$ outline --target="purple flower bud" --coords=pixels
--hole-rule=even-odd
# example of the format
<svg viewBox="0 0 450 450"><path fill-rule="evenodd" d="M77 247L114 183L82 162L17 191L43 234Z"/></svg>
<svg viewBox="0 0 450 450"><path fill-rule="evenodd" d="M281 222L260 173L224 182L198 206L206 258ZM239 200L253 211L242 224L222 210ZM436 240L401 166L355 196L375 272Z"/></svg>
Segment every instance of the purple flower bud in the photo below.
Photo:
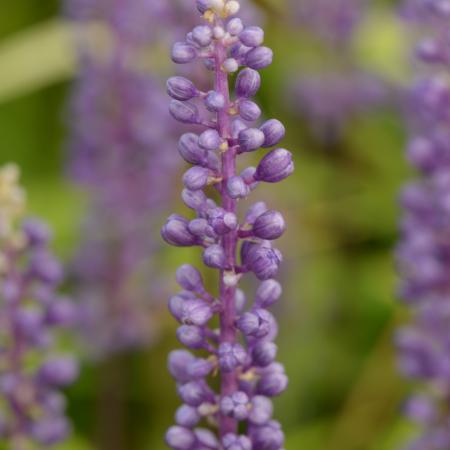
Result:
<svg viewBox="0 0 450 450"><path fill-rule="evenodd" d="M70 299L64 298L58 298L48 306L46 313L45 319L46 323L50 325L61 326L68 326L74 323L76 319L77 313L74 303Z"/></svg>
<svg viewBox="0 0 450 450"><path fill-rule="evenodd" d="M253 225L257 218L266 211L267 211L267 207L265 203L263 202L257 202L251 206L248 211L245 218L245 223L248 224Z"/></svg>
<svg viewBox="0 0 450 450"><path fill-rule="evenodd" d="M261 77L259 73L255 70L248 68L246 68L239 73L236 80L236 93L238 97L242 97L249 98L255 96L259 89L261 85Z"/></svg>
<svg viewBox="0 0 450 450"><path fill-rule="evenodd" d="M228 22L227 27L227 32L232 36L237 36L243 31L244 27L244 26L241 19L237 18L233 18Z"/></svg>
<svg viewBox="0 0 450 450"><path fill-rule="evenodd" d="M255 26L251 26L245 28L239 35L240 40L245 46L250 47L258 47L263 44L264 38L264 30L259 27Z"/></svg>
<svg viewBox="0 0 450 450"><path fill-rule="evenodd" d="M213 35L211 27L210 27L206 25L201 25L203 26L197 26L193 29L192 33L192 37L195 42L201 47L205 47L211 44Z"/></svg>
<svg viewBox="0 0 450 450"><path fill-rule="evenodd" d="M278 348L277 348L276 344L268 341L260 341L253 347L252 352L252 360L254 365L261 367L266 367L274 362L275 360Z"/></svg>
<svg viewBox="0 0 450 450"><path fill-rule="evenodd" d="M268 335L271 330L271 326L274 320L272 316L267 310L262 309L258 309L251 312L247 312L240 317L237 322L237 328L246 336L251 336L257 338L262 338Z"/></svg>
<svg viewBox="0 0 450 450"><path fill-rule="evenodd" d="M196 426L201 418L196 408L188 405L181 405L177 410L175 416L175 420L178 425L182 427L188 428L192 428Z"/></svg>
<svg viewBox="0 0 450 450"><path fill-rule="evenodd" d="M274 149L264 157L259 164L255 176L255 180L273 183L278 182L286 178L292 174L294 170L294 164L292 160L292 155L288 150L282 149Z"/></svg>
<svg viewBox="0 0 450 450"><path fill-rule="evenodd" d="M253 122L259 119L261 115L261 110L258 105L254 102L250 100L243 100L239 102L239 113L242 119L246 121Z"/></svg>
<svg viewBox="0 0 450 450"><path fill-rule="evenodd" d="M217 234L223 235L237 228L237 218L235 214L227 212L222 208L213 208L208 211L207 215L209 223Z"/></svg>
<svg viewBox="0 0 450 450"><path fill-rule="evenodd" d="M206 153L205 150L200 148L198 142L199 138L196 134L192 133L185 133L180 137L178 144L178 149L180 154L186 162L193 164L197 164L202 165L203 161L204 163Z"/></svg>
<svg viewBox="0 0 450 450"><path fill-rule="evenodd" d="M244 243L241 253L242 261L248 268L254 272L258 279L262 280L266 280L273 277L277 272L282 259L280 252L275 249L273 249L267 244Z"/></svg>
<svg viewBox="0 0 450 450"><path fill-rule="evenodd" d="M184 289L195 292L204 292L204 286L203 279L200 273L196 268L189 264L184 264L177 269L176 275L176 279L179 285Z"/></svg>
<svg viewBox="0 0 450 450"><path fill-rule="evenodd" d="M25 234L28 242L31 246L35 246L44 245L50 240L51 236L50 230L46 224L38 220L34 219L29 219L24 222L23 227L23 231Z"/></svg>
<svg viewBox="0 0 450 450"><path fill-rule="evenodd" d="M42 328L44 324L44 318L42 312L34 309L26 309L22 308L17 310L14 318L15 325L19 333L25 336L29 339L33 341L42 332Z"/></svg>
<svg viewBox="0 0 450 450"><path fill-rule="evenodd" d="M193 432L187 428L179 426L172 426L167 432L165 438L166 444L171 448L175 450L193 450L195 442L195 436Z"/></svg>
<svg viewBox="0 0 450 450"><path fill-rule="evenodd" d="M214 364L209 360L198 358L196 360L190 363L187 368L187 371L192 378L193 379L202 379L208 376L214 368Z"/></svg>
<svg viewBox="0 0 450 450"><path fill-rule="evenodd" d="M197 56L197 50L193 46L188 44L184 42L178 42L173 45L172 49L171 58L172 56L172 61L178 64L185 64L193 61Z"/></svg>
<svg viewBox="0 0 450 450"><path fill-rule="evenodd" d="M235 299L235 303L236 311L238 314L243 312L244 309L247 301L245 294L241 289L237 289L236 292Z"/></svg>
<svg viewBox="0 0 450 450"><path fill-rule="evenodd" d="M45 283L54 284L60 282L63 276L63 271L60 263L56 260L54 256L49 253L45 250L40 250L32 255L30 263L30 273L35 277L39 279Z"/></svg>
<svg viewBox="0 0 450 450"><path fill-rule="evenodd" d="M216 112L220 111L225 108L226 103L225 98L222 94L214 91L210 91L207 95L205 99L205 105L208 110L212 112Z"/></svg>
<svg viewBox="0 0 450 450"><path fill-rule="evenodd" d="M182 192L182 198L184 203L190 208L197 211L201 211L206 205L208 200L204 192L200 190L196 191L192 191L185 188Z"/></svg>
<svg viewBox="0 0 450 450"><path fill-rule="evenodd" d="M262 375L257 385L257 392L262 395L272 397L280 395L287 387L288 383L288 379L286 375L282 366L278 364L273 364L268 367Z"/></svg>
<svg viewBox="0 0 450 450"><path fill-rule="evenodd" d="M195 361L195 357L189 352L185 350L176 350L169 353L168 363L168 367L169 371L176 381L183 383L185 383L191 380L191 378L187 371L188 365L194 361Z"/></svg>
<svg viewBox="0 0 450 450"><path fill-rule="evenodd" d="M193 104L188 102L183 102L176 100L172 100L169 107L169 111L174 119L182 123L189 124L193 124L198 123L199 119L199 115L197 107Z"/></svg>
<svg viewBox="0 0 450 450"><path fill-rule="evenodd" d="M204 250L203 257L203 261L206 266L216 269L222 270L227 267L227 260L225 252L222 246L217 244L215 244L208 247Z"/></svg>
<svg viewBox="0 0 450 450"><path fill-rule="evenodd" d="M263 425L270 421L272 417L273 413L273 406L272 402L269 398L262 396L255 396L252 400L251 410L248 417L250 422L255 425Z"/></svg>
<svg viewBox="0 0 450 450"><path fill-rule="evenodd" d="M241 391L236 391L232 395L223 397L220 403L220 410L224 415L232 417L240 421L246 420L249 414L249 398L246 393Z"/></svg>
<svg viewBox="0 0 450 450"><path fill-rule="evenodd" d="M253 228L253 232L256 237L266 240L273 240L277 239L285 232L286 226L283 216L279 212L272 210L270 210L265 212L257 218L254 224Z"/></svg>
<svg viewBox="0 0 450 450"><path fill-rule="evenodd" d="M191 246L196 244L196 238L189 232L188 227L188 222L185 218L175 215L171 215L168 219L166 223L162 228L161 235L166 242L170 244L175 246L186 247Z"/></svg>
<svg viewBox="0 0 450 450"><path fill-rule="evenodd" d="M236 369L236 368L245 364L247 360L247 354L244 348L239 344L233 344L226 342L220 345L218 352L219 358L219 362L221 369L225 372L230 372Z"/></svg>
<svg viewBox="0 0 450 450"><path fill-rule="evenodd" d="M232 122L231 127L231 133L233 137L233 138L237 139L241 131L246 130L248 127L242 120L238 119L234 119Z"/></svg>
<svg viewBox="0 0 450 450"><path fill-rule="evenodd" d="M178 392L182 400L187 404L194 407L198 407L204 402L211 398L211 391L207 385L202 379L198 381L191 381L178 387Z"/></svg>
<svg viewBox="0 0 450 450"><path fill-rule="evenodd" d="M210 129L202 133L199 138L199 145L203 148L209 150L215 150L219 148L222 143L222 140L218 132L215 130Z"/></svg>
<svg viewBox="0 0 450 450"><path fill-rule="evenodd" d="M251 432L251 437L253 444L252 450L279 450L283 448L284 440L284 435L282 431L279 423L275 421L271 421L270 423L261 427L252 427Z"/></svg>
<svg viewBox="0 0 450 450"><path fill-rule="evenodd" d="M249 152L254 151L260 148L263 144L265 139L265 135L261 130L254 128L247 128L249 129L242 130L239 134L238 140L241 152Z"/></svg>
<svg viewBox="0 0 450 450"><path fill-rule="evenodd" d="M219 450L219 444L214 434L210 430L201 428L197 428L194 432L197 440L197 444L199 449L204 450Z"/></svg>
<svg viewBox="0 0 450 450"><path fill-rule="evenodd" d="M239 176L233 176L228 179L226 186L228 195L232 198L236 199L240 198L244 198L248 196L250 192L250 188L245 182L243 178Z"/></svg>
<svg viewBox="0 0 450 450"><path fill-rule="evenodd" d="M204 326L212 318L213 314L212 308L209 304L204 301L199 299L189 300L185 301L183 306L182 321L184 324L191 325Z"/></svg>
<svg viewBox="0 0 450 450"><path fill-rule="evenodd" d="M262 282L257 289L255 303L259 306L265 308L269 307L275 303L281 297L282 293L282 288L279 282L275 280L269 279Z"/></svg>
<svg viewBox="0 0 450 450"><path fill-rule="evenodd" d="M188 227L190 232L197 237L203 240L208 237L215 238L217 237L215 232L206 219L198 218L193 220L189 222L189 226Z"/></svg>
<svg viewBox="0 0 450 450"><path fill-rule="evenodd" d="M279 120L275 119L270 119L263 124L260 129L264 134L265 137L264 144L261 146L265 148L271 147L276 145L284 138L285 134L285 128L283 124Z"/></svg>
<svg viewBox="0 0 450 450"><path fill-rule="evenodd" d="M208 185L210 177L210 173L209 169L199 166L195 166L186 171L183 177L183 182L186 188L192 191L200 190L204 188Z"/></svg>
<svg viewBox="0 0 450 450"><path fill-rule="evenodd" d="M197 8L200 13L203 14L210 8L210 0L197 0L196 3Z"/></svg>
<svg viewBox="0 0 450 450"><path fill-rule="evenodd" d="M48 360L39 370L39 378L43 383L54 386L63 386L71 384L78 376L79 372L79 368L74 359L66 357L59 357Z"/></svg>
<svg viewBox="0 0 450 450"><path fill-rule="evenodd" d="M252 443L250 439L246 436L239 436L235 434L229 433L224 436L222 440L222 445L223 443L224 450L252 450Z"/></svg>
<svg viewBox="0 0 450 450"><path fill-rule="evenodd" d="M272 64L273 58L273 52L270 48L262 46L263 47L257 47L248 52L245 57L245 61L246 65L252 69L259 70L267 67Z"/></svg>
<svg viewBox="0 0 450 450"><path fill-rule="evenodd" d="M65 439L68 435L70 431L70 426L66 419L62 417L57 417L55 418L50 418L37 421L32 424L31 429L31 433L33 437L37 442L46 447L52 446L57 443Z"/></svg>
<svg viewBox="0 0 450 450"><path fill-rule="evenodd" d="M183 325L177 329L177 337L180 342L187 347L191 349L199 349L203 347L205 340L204 331L200 327L187 325Z"/></svg>
<svg viewBox="0 0 450 450"><path fill-rule="evenodd" d="M193 82L186 78L179 76L170 78L167 82L167 92L173 99L181 101L186 101L192 99L198 95L198 91Z"/></svg>

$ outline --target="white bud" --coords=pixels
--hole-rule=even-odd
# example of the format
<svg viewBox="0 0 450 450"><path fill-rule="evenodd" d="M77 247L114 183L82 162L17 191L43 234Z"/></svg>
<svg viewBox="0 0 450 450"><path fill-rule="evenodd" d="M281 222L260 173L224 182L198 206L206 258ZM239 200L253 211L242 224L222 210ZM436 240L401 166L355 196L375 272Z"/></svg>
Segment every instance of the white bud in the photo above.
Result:
<svg viewBox="0 0 450 450"><path fill-rule="evenodd" d="M233 18L235 19L230 20L227 26L227 30L230 35L233 36L237 36L243 31L244 27L242 20L238 18Z"/></svg>
<svg viewBox="0 0 450 450"><path fill-rule="evenodd" d="M228 73L232 73L236 72L239 68L239 64L237 60L233 58L229 58L223 62L223 70Z"/></svg>
<svg viewBox="0 0 450 450"><path fill-rule="evenodd" d="M234 15L238 13L240 9L240 5L238 1L234 0L230 0L232 1L228 1L225 6L224 11L227 16Z"/></svg>
<svg viewBox="0 0 450 450"><path fill-rule="evenodd" d="M223 39L225 35L225 31L223 27L217 26L213 28L213 35L215 39Z"/></svg>

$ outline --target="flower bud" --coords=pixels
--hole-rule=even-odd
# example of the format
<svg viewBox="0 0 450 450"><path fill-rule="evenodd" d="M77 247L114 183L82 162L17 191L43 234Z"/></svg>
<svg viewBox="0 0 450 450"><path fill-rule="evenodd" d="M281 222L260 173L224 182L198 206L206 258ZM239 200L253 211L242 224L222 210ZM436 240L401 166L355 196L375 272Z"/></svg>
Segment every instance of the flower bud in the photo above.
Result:
<svg viewBox="0 0 450 450"><path fill-rule="evenodd" d="M234 229L236 229L238 222L236 215L228 212L222 208L213 208L208 211L207 215L209 223L217 234L223 235Z"/></svg>
<svg viewBox="0 0 450 450"><path fill-rule="evenodd" d="M263 132L256 128L248 128L241 131L238 138L240 149L243 152L250 152L258 149L264 144L265 137Z"/></svg>
<svg viewBox="0 0 450 450"><path fill-rule="evenodd" d="M233 199L244 198L248 196L250 191L249 187L245 182L243 178L239 176L233 176L228 179L226 186L228 195Z"/></svg>
<svg viewBox="0 0 450 450"><path fill-rule="evenodd" d="M178 42L173 45L172 49L171 58L172 56L172 61L178 64L185 64L191 62L196 58L197 54L197 50L193 46L188 44L184 42Z"/></svg>
<svg viewBox="0 0 450 450"><path fill-rule="evenodd" d="M192 325L183 325L178 328L176 335L178 339L182 344L191 349L200 349L204 346L205 340L204 331L199 327Z"/></svg>
<svg viewBox="0 0 450 450"><path fill-rule="evenodd" d="M272 401L268 398L263 396L258 395L258 396L253 397L251 404L251 408L249 412L248 418L250 422L254 425L263 425L270 421L272 417L273 413L273 405Z"/></svg>
<svg viewBox="0 0 450 450"><path fill-rule="evenodd" d="M222 140L218 132L215 130L210 129L202 133L199 138L199 145L203 148L209 150L215 150L219 148L222 143Z"/></svg>
<svg viewBox="0 0 450 450"><path fill-rule="evenodd" d="M211 44L213 35L211 27L210 27L206 25L201 25L195 27L192 32L192 37L195 43L196 43L201 47L206 47Z"/></svg>
<svg viewBox="0 0 450 450"><path fill-rule="evenodd" d="M267 211L267 207L265 203L263 202L256 202L251 206L247 212L245 219L245 223L248 224L253 225L253 224L260 215Z"/></svg>
<svg viewBox="0 0 450 450"><path fill-rule="evenodd" d="M188 190L194 191L203 189L207 186L210 178L210 172L208 168L198 166L194 166L184 173L183 178L183 183Z"/></svg>
<svg viewBox="0 0 450 450"><path fill-rule="evenodd" d="M29 219L24 222L22 230L23 229L29 245L34 246L44 245L50 240L51 236L50 230L46 224L38 220L34 219Z"/></svg>
<svg viewBox="0 0 450 450"><path fill-rule="evenodd" d="M244 26L241 19L237 18L234 18L229 21L227 25L227 32L232 36L237 36L241 33L244 28Z"/></svg>
<svg viewBox="0 0 450 450"><path fill-rule="evenodd" d="M214 369L214 365L211 361L207 359L197 358L196 360L188 364L187 370L190 375L193 379L202 379L209 375L212 370Z"/></svg>
<svg viewBox="0 0 450 450"><path fill-rule="evenodd" d="M191 428L195 427L201 419L201 418L196 408L185 404L180 406L176 412L175 417L176 424L182 427Z"/></svg>
<svg viewBox="0 0 450 450"><path fill-rule="evenodd" d="M175 350L170 353L168 359L168 369L170 373L174 378L178 382L185 383L191 380L191 378L188 373L187 370L188 365L196 359L189 351L183 350Z"/></svg>
<svg viewBox="0 0 450 450"><path fill-rule="evenodd" d="M200 406L203 402L208 400L211 396L211 392L209 388L203 380L197 381L191 381L183 385L179 386L178 392L182 400L187 404L191 406L196 407Z"/></svg>
<svg viewBox="0 0 450 450"><path fill-rule="evenodd" d="M272 342L268 341L259 341L253 348L251 353L253 364L260 367L266 367L274 362L277 354L278 348L276 344Z"/></svg>
<svg viewBox="0 0 450 450"><path fill-rule="evenodd" d="M165 437L165 441L169 447L175 450L191 450L195 443L195 436L193 432L187 428L179 426L171 426L167 432Z"/></svg>
<svg viewBox="0 0 450 450"><path fill-rule="evenodd" d="M273 240L277 239L285 232L286 226L283 216L278 211L270 210L265 212L257 218L253 226L253 232L256 237L266 240Z"/></svg>
<svg viewBox="0 0 450 450"><path fill-rule="evenodd" d="M272 305L281 297L282 293L282 287L278 281L271 279L263 281L257 289L255 302L258 306L266 308Z"/></svg>
<svg viewBox="0 0 450 450"><path fill-rule="evenodd" d="M189 264L184 264L177 269L176 274L176 279L179 285L184 289L194 292L201 292L204 290L204 286L203 279L200 273L196 268Z"/></svg>
<svg viewBox="0 0 450 450"><path fill-rule="evenodd" d="M249 98L255 96L259 89L261 84L261 78L260 74L256 71L250 68L246 68L239 73L236 80L236 93L238 97L242 97Z"/></svg>
<svg viewBox="0 0 450 450"><path fill-rule="evenodd" d="M258 105L254 102L250 100L243 100L239 102L239 113L241 118L246 121L251 122L258 120L261 115L261 110Z"/></svg>
<svg viewBox="0 0 450 450"><path fill-rule="evenodd" d="M226 103L224 95L218 92L214 91L210 91L207 95L205 99L205 105L208 110L212 112L216 112L220 111L224 108Z"/></svg>
<svg viewBox="0 0 450 450"><path fill-rule="evenodd" d="M246 336L251 336L259 339L264 337L268 335L271 330L272 323L274 322L273 316L266 310L262 309L258 309L251 312L244 313L238 320L236 324L238 329Z"/></svg>
<svg viewBox="0 0 450 450"><path fill-rule="evenodd" d="M201 449L210 450L219 450L219 444L216 437L213 432L208 429L201 428L197 428L194 432L197 440L199 450Z"/></svg>
<svg viewBox="0 0 450 450"><path fill-rule="evenodd" d="M222 440L222 444L225 450L252 450L252 442L248 437L243 435L239 436L233 433L229 433L224 436Z"/></svg>
<svg viewBox="0 0 450 450"><path fill-rule="evenodd" d="M208 321L212 318L213 314L212 308L208 303L204 301L199 299L193 300L186 300L183 305L182 317L181 318L182 323L189 325L193 325L202 326L206 325Z"/></svg>
<svg viewBox="0 0 450 450"><path fill-rule="evenodd" d="M245 62L248 67L252 69L259 70L267 67L272 64L273 58L273 52L270 48L262 46L264 47L257 47L251 50L246 54L245 58Z"/></svg>
<svg viewBox="0 0 450 450"><path fill-rule="evenodd" d="M264 157L259 164L255 176L255 180L273 183L278 182L286 178L292 174L294 170L294 164L292 160L292 155L288 150L282 149L274 149Z"/></svg>
<svg viewBox="0 0 450 450"><path fill-rule="evenodd" d="M70 426L67 420L63 417L58 417L54 418L44 418L31 423L30 432L33 438L37 443L46 448L50 447L66 439L70 431Z"/></svg>
<svg viewBox="0 0 450 450"><path fill-rule="evenodd" d="M242 421L247 419L249 412L248 404L250 400L248 396L245 392L241 391L237 391L232 394L233 395L225 396L221 399L220 405L220 409L221 413L227 416L232 417L239 421Z"/></svg>
<svg viewBox="0 0 450 450"><path fill-rule="evenodd" d="M203 257L203 261L206 266L213 268L221 270L227 268L227 261L226 257L225 252L222 246L217 244L215 244L208 247L204 250Z"/></svg>
<svg viewBox="0 0 450 450"><path fill-rule="evenodd" d="M178 145L178 149L180 154L186 162L197 165L203 165L205 164L207 152L198 145L199 138L196 134L192 133L186 133L181 136Z"/></svg>
<svg viewBox="0 0 450 450"><path fill-rule="evenodd" d="M234 119L232 122L231 127L231 133L233 138L237 139L239 135L240 132L247 129L248 127L242 120L238 119Z"/></svg>
<svg viewBox="0 0 450 450"><path fill-rule="evenodd" d="M75 322L77 316L77 312L74 303L70 299L64 298L58 298L48 306L46 313L45 320L47 324L58 326L69 326Z"/></svg>
<svg viewBox="0 0 450 450"><path fill-rule="evenodd" d="M233 344L226 342L220 345L218 352L219 358L219 362L221 369L225 372L231 372L236 369L236 368L245 364L247 360L247 354L244 348L239 344Z"/></svg>
<svg viewBox="0 0 450 450"><path fill-rule="evenodd" d="M70 384L78 377L79 371L78 365L74 359L67 357L60 357L49 360L43 364L39 371L39 378L41 382L53 386L65 386Z"/></svg>
<svg viewBox="0 0 450 450"><path fill-rule="evenodd" d="M282 366L277 364L273 364L268 367L261 377L257 384L257 392L268 397L272 397L280 395L287 387L288 383L288 379L286 375Z"/></svg>
<svg viewBox="0 0 450 450"><path fill-rule="evenodd" d="M280 252L277 250L272 248L266 244L260 244L248 243L246 242L242 247L241 253L244 264L252 271L253 271L259 280L266 280L273 277L277 272L282 259Z"/></svg>
<svg viewBox="0 0 450 450"><path fill-rule="evenodd" d="M173 99L181 101L186 101L192 99L198 95L198 91L193 82L186 78L179 76L171 77L167 82L167 92Z"/></svg>
<svg viewBox="0 0 450 450"><path fill-rule="evenodd" d="M210 8L210 0L197 0L196 3L197 8L200 13L203 14Z"/></svg>
<svg viewBox="0 0 450 450"><path fill-rule="evenodd" d="M284 138L285 134L285 127L281 122L276 119L272 119L265 122L259 129L264 133L265 138L263 146L265 148L271 147L277 144Z"/></svg>
<svg viewBox="0 0 450 450"><path fill-rule="evenodd" d="M188 227L188 222L185 218L176 215L172 215L163 227L162 226L161 235L166 242L172 245L182 247L186 247L191 246L196 244L196 238L189 232Z"/></svg>
<svg viewBox="0 0 450 450"><path fill-rule="evenodd" d="M193 104L188 102L181 102L177 100L172 100L169 107L169 111L174 119L182 123L189 124L193 124L198 123L199 119L199 115L197 107Z"/></svg>
<svg viewBox="0 0 450 450"><path fill-rule="evenodd" d="M57 261L55 257L45 250L41 248L39 251L33 254L31 258L29 267L30 275L46 283L55 284L62 280L63 274L63 270L61 264Z"/></svg>
<svg viewBox="0 0 450 450"><path fill-rule="evenodd" d="M200 211L206 207L208 199L207 198L203 191L200 190L196 191L192 191L188 189L184 189L182 192L182 198L185 205L192 209L196 211Z"/></svg>
<svg viewBox="0 0 450 450"><path fill-rule="evenodd" d="M264 31L260 27L254 26L246 27L239 35L240 40L245 46L250 47L258 47L263 44L264 38Z"/></svg>
<svg viewBox="0 0 450 450"><path fill-rule="evenodd" d="M253 444L253 449L276 450L282 449L284 444L284 435L278 422L272 421L266 425L259 427L253 427L251 431L251 437Z"/></svg>

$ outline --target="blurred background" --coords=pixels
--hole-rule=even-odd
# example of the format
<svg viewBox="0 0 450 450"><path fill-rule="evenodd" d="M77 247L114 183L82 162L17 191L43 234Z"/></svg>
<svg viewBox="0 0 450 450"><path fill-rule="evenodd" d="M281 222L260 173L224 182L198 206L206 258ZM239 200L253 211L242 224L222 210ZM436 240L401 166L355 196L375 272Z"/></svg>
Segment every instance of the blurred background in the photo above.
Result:
<svg viewBox="0 0 450 450"><path fill-rule="evenodd" d="M83 363L79 381L68 390L69 412L74 428L72 439L60 446L60 450L163 450L163 436L179 403L173 382L166 370L167 352L179 346L175 337L176 325L165 309L167 297L176 289L174 271L181 262L199 263L198 250L172 249L160 242L158 229L168 214L186 212L179 198L183 165L176 150L176 137L183 131L167 120L164 78L178 70L169 60L169 43L195 23L190 0L174 1L170 22L158 24L156 3L147 2L148 13L116 17L108 16L109 2L75 1L62 5L56 0L37 1L15 0L0 17L0 163L13 162L20 164L32 214L47 220L54 230L56 251L68 269L66 289L85 311L87 317L74 344ZM289 391L276 402L277 419L283 422L287 436L286 450L389 450L401 447L416 431L401 415L402 403L410 387L396 373L392 334L405 315L396 295L396 275L392 254L397 238L399 188L412 175L404 156L406 128L402 112L402 95L410 80L410 54L413 37L399 18L399 3L393 1L295 0L247 0L245 13L251 22L265 24L267 45L275 49L275 64L263 72L263 87L257 97L266 117L282 119L288 131L284 145L295 153L296 175L280 185L259 188L251 200L261 199L285 213L289 227L279 244L285 256L281 277L286 292L276 312L280 322L280 360L285 364L291 381ZM136 107L129 126L135 153L119 156L124 143L111 133L107 124L119 118L124 95ZM127 267L119 291L130 299L125 312L107 309L117 300L109 283L112 260ZM158 194L137 200L135 208L121 209L135 193L153 189ZM126 180L138 172L140 182L130 187ZM207 83L202 74L192 73L199 84ZM134 23L143 14L147 22ZM249 292L256 287L248 281Z"/></svg>

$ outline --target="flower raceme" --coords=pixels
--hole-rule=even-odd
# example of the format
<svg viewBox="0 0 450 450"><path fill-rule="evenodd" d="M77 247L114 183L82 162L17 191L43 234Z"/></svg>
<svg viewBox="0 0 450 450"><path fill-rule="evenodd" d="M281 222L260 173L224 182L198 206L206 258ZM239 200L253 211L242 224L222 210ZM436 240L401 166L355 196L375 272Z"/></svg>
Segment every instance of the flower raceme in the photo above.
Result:
<svg viewBox="0 0 450 450"><path fill-rule="evenodd" d="M201 273L192 265L182 265L175 275L182 290L169 299L169 310L180 324L177 333L178 340L189 349L206 351L210 356L200 357L187 350L177 350L170 353L168 367L177 383L177 391L183 402L175 416L176 425L170 428L166 435L166 443L175 450L282 450L285 439L279 423L272 419L273 407L270 398L282 393L288 382L283 366L276 362L277 347L274 341L277 334L276 320L267 308L278 301L282 293L281 285L274 278L282 261L282 255L271 243L285 232L286 224L280 212L270 209L261 201L251 206L242 221L237 216L238 201L248 197L260 182L276 183L290 176L294 169L291 152L282 148L270 149L256 167L247 167L238 173L237 158L242 154L275 147L285 136L284 126L276 119L268 120L260 126L253 125L261 117L261 108L252 100L262 84L259 71L272 63L273 51L264 45L264 32L260 27L245 26L240 18L235 17L241 7L237 1L211 0L197 0L197 8L206 22L188 33L185 41L174 43L171 60L182 65L201 59L206 69L214 73L214 85L210 91L204 92L188 79L178 76L168 79L167 90L172 99L169 110L176 121L204 128L199 134L188 132L180 137L178 149L183 159L193 165L183 176L183 202L197 214L192 220L176 214L169 217L161 232L165 241L172 245L182 247L197 246L203 249L203 264L219 271L220 284L217 298L207 291ZM253 303L247 307L245 294L238 287L241 276L251 272L261 281ZM215 392L207 383L220 374L220 392ZM206 190L213 188L219 193L220 205L207 196ZM236 72L234 95L230 92L229 77ZM217 433L201 426L202 422L217 426ZM210 323L217 316L219 320L219 329L212 329Z"/></svg>
<svg viewBox="0 0 450 450"><path fill-rule="evenodd" d="M70 428L64 414L65 400L58 389L72 383L79 372L75 360L57 352L55 337L58 331L73 324L76 312L72 302L57 293L56 289L62 278L61 266L47 248L51 236L46 225L36 220L23 220L22 216L25 208L25 196L18 184L18 169L11 164L0 169L0 378L0 442L5 438L11 450L21 450L25 448L45 448L64 439Z"/></svg>

